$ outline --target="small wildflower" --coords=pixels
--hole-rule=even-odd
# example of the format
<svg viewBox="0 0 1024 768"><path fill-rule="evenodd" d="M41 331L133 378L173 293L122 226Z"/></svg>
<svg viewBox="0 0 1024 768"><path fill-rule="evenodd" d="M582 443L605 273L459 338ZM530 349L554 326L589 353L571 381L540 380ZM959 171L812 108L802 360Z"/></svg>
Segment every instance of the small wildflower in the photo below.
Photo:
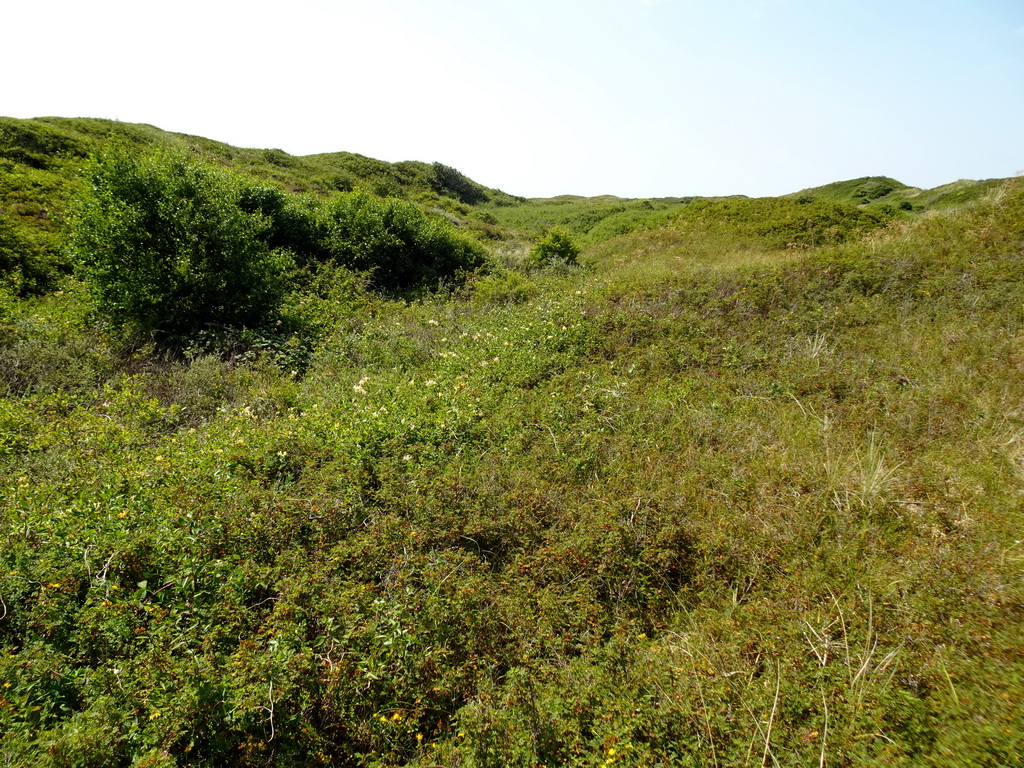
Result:
<svg viewBox="0 0 1024 768"><path fill-rule="evenodd" d="M403 461L407 462L411 461L413 457L409 454L405 454L402 458Z"/></svg>
<svg viewBox="0 0 1024 768"><path fill-rule="evenodd" d="M150 720L154 720L160 717L161 716L161 712L159 710L155 710L150 714L149 718Z"/></svg>

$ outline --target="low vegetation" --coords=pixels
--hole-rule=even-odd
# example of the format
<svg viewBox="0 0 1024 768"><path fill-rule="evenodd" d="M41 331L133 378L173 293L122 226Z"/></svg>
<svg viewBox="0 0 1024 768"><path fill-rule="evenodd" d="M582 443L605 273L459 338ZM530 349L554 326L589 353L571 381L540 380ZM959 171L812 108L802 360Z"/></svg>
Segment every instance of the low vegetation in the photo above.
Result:
<svg viewBox="0 0 1024 768"><path fill-rule="evenodd" d="M1015 765L1024 752L1024 503L1024 187L1007 180L965 206L891 212L831 199L519 202L509 205L377 196L368 188L302 195L180 149L124 143L69 158L46 130L6 151L6 190L28 189L17 175L46 174L35 204L55 213L37 225L8 215L0 244L0 484L0 764L14 766L464 766ZM61 137L93 124L43 122Z"/></svg>

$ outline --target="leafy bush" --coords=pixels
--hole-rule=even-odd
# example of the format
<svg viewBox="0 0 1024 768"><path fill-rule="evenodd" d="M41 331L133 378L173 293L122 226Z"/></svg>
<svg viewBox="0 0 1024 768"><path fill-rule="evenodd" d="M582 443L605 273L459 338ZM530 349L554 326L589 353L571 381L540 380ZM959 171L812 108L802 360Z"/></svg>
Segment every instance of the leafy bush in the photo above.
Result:
<svg viewBox="0 0 1024 768"><path fill-rule="evenodd" d="M494 305L515 304L521 303L535 296L538 292L538 287L518 272L507 270L488 275L476 281L474 285L474 298L484 304Z"/></svg>
<svg viewBox="0 0 1024 768"><path fill-rule="evenodd" d="M159 152L143 158L118 150L95 158L88 169L88 186L73 215L72 246L83 275L97 298L99 310L116 326L143 333L186 334L208 326L258 325L272 318L283 297L290 256L284 251L272 249L265 238L269 225L267 217L246 205L250 195L240 180L171 152Z"/></svg>
<svg viewBox="0 0 1024 768"><path fill-rule="evenodd" d="M546 266L554 263L575 264L580 251L579 247L565 230L556 227L549 230L537 240L528 257L529 262L537 266Z"/></svg>
<svg viewBox="0 0 1024 768"><path fill-rule="evenodd" d="M436 162L432 165L429 181L431 186L438 194L453 196L467 204L478 204L487 200L487 195L481 187L456 169L440 163Z"/></svg>
<svg viewBox="0 0 1024 768"><path fill-rule="evenodd" d="M361 192L339 196L327 205L325 247L335 261L351 269L372 272L372 282L375 287L393 290L455 278L461 273L479 267L484 263L485 251L479 244L457 234L447 222L429 217L414 204L395 199L383 199Z"/></svg>

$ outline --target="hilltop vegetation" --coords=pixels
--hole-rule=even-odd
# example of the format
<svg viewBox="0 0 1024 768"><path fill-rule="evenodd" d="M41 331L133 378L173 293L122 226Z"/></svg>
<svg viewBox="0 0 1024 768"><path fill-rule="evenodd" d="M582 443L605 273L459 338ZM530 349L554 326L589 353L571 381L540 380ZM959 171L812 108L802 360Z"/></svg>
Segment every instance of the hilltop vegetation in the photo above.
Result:
<svg viewBox="0 0 1024 768"><path fill-rule="evenodd" d="M888 177L865 177L804 190L790 196L803 200L824 200L861 206L880 211L890 212L897 210L918 212L930 209L955 207L974 202L998 190L1006 180L992 179L981 181L961 180L929 190L924 190L908 186Z"/></svg>
<svg viewBox="0 0 1024 768"><path fill-rule="evenodd" d="M388 199L367 188L288 192L295 176L275 180L181 145L150 141L157 129L87 121L3 121L0 343L0 757L6 766L469 766L1015 765L1024 747L1024 588L1020 534L1024 519L1024 189L1018 180L989 183L970 203L911 212L806 193L770 199L564 200L458 199L415 185ZM274 313L235 286L237 270L273 276ZM470 254L438 284L438 254ZM114 263L145 282L122 284ZM61 148L76 136L84 155Z"/></svg>

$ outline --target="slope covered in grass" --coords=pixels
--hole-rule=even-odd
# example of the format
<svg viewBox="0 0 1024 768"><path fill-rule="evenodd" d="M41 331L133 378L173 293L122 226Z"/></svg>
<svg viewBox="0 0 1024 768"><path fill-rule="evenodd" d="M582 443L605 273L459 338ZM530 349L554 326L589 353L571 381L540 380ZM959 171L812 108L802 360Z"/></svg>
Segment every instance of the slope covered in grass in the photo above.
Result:
<svg viewBox="0 0 1024 768"><path fill-rule="evenodd" d="M822 200L868 207L883 210L920 211L958 206L971 203L998 191L1004 183L1004 179L991 179L978 181L963 179L928 190L908 186L894 179L886 177L864 177L803 190L790 196L802 200Z"/></svg>
<svg viewBox="0 0 1024 768"><path fill-rule="evenodd" d="M1024 739L1024 597L1020 546L1024 483L1024 193L1017 183L970 207L903 220L831 201L696 201L688 205L565 201L563 227L599 206L625 207L576 232L581 240L614 214L644 221L589 240L577 268L526 269L513 253L462 287L412 300L384 299L355 276L326 272L292 296L290 309L316 321L317 334L187 348L179 355L125 348L94 319L76 280L37 298L4 297L0 312L0 750L4 764L29 766L582 765L1008 765L1020 761ZM506 223L528 231L536 209ZM64 162L51 146L38 164Z"/></svg>
<svg viewBox="0 0 1024 768"><path fill-rule="evenodd" d="M201 137L169 132L152 126L96 119L47 117L28 120L0 117L0 280L20 293L52 291L62 276L75 267L65 250L71 201L84 190L84 171L91 157L115 150L141 158L168 151L186 155L194 160L228 172L251 184L266 184L294 195L324 200L349 192L362 192L381 197L403 198L483 239L502 235L472 211L471 205L486 203L497 206L518 204L524 200L481 185L442 163L404 162L390 163L347 152L296 157L277 149L244 149Z"/></svg>

